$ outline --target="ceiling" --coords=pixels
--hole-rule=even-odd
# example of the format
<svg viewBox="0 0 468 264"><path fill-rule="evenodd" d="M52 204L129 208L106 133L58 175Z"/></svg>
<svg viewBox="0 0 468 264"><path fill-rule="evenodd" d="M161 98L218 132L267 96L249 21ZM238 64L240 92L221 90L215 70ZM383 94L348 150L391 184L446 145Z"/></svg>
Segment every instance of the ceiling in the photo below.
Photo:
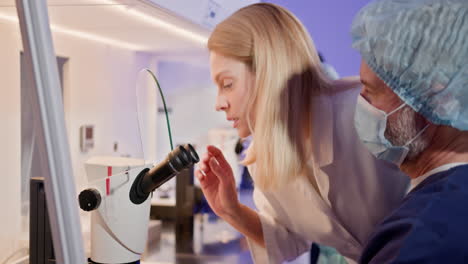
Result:
<svg viewBox="0 0 468 264"><path fill-rule="evenodd" d="M205 51L206 40L209 34L209 30L159 7L142 0L48 0L48 8L51 25L57 28L57 31L64 30L83 33L87 36L101 38L109 44L128 44L129 48L141 51L157 53L174 53L181 54ZM0 15L16 17L15 0L0 0Z"/></svg>

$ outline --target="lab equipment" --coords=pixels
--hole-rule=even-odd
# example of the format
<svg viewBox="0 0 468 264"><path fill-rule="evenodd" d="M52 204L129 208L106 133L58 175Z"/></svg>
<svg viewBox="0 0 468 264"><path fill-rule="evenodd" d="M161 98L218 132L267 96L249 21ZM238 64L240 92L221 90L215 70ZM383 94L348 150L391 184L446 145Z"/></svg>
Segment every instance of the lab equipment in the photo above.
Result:
<svg viewBox="0 0 468 264"><path fill-rule="evenodd" d="M150 208L150 194L157 188L175 176L183 170L189 168L200 160L192 145L188 144L176 148L170 152L165 160L153 167L151 163L138 159L118 157L95 157L86 162L86 170L90 187L80 192L79 201L81 209L91 212L91 244L90 263L138 263L145 248L148 231Z"/></svg>
<svg viewBox="0 0 468 264"><path fill-rule="evenodd" d="M84 125L80 127L80 148L83 153L85 153L87 152L94 147L94 126L92 125Z"/></svg>
<svg viewBox="0 0 468 264"><path fill-rule="evenodd" d="M29 250L29 264L50 263L58 263L58 259L55 254L52 239L52 233L50 223L50 217L47 211L47 203L45 191L44 178L42 177L34 177L30 179L30 215Z"/></svg>

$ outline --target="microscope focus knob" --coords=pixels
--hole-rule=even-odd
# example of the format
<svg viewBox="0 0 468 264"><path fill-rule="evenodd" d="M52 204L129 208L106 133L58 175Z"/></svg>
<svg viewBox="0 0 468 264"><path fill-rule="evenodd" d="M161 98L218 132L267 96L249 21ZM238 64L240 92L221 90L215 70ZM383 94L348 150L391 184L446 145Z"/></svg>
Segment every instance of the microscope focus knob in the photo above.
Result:
<svg viewBox="0 0 468 264"><path fill-rule="evenodd" d="M98 208L101 202L101 196L98 190L91 188L90 189L86 189L82 191L79 195L79 204L81 209L85 211L90 211L94 210Z"/></svg>

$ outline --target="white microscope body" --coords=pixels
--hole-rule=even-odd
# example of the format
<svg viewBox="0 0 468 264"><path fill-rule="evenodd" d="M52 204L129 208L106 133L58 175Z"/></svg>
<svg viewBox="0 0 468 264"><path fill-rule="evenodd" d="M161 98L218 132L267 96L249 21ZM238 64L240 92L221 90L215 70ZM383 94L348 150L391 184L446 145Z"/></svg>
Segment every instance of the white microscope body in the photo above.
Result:
<svg viewBox="0 0 468 264"><path fill-rule="evenodd" d="M97 189L101 197L101 202L97 209L91 212L91 261L99 263L129 263L138 261L145 248L148 231L150 208L150 198L142 203L137 205L131 202L129 198L129 194L132 184L140 172L145 168L149 168L153 165L147 163L143 160L118 157L95 157L86 162L86 172L90 183L94 183L89 187Z"/></svg>
<svg viewBox="0 0 468 264"><path fill-rule="evenodd" d="M151 194L154 190L176 175L182 170L191 166L199 161L198 155L190 144L180 146L171 152L164 161L153 167L152 163L139 159L116 157L95 157L86 162L86 171L89 184L88 189L82 191L79 196L80 207L84 210L91 212L91 251L90 262L111 264L122 263L138 263L145 248L148 232L148 226L150 218Z"/></svg>

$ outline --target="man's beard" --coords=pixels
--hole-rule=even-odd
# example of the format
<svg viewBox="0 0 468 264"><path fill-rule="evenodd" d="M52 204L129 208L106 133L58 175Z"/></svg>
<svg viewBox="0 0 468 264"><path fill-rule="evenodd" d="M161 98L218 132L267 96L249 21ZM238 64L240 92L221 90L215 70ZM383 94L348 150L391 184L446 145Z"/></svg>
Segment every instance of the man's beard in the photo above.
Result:
<svg viewBox="0 0 468 264"><path fill-rule="evenodd" d="M406 160L410 161L416 158L429 146L430 140L422 135L420 135L415 139L414 138L418 135L425 126L425 119L408 106L406 106L394 114L396 118L389 118L387 121L387 126L385 132L385 137L395 146L404 146L413 139L414 139L408 146L409 150Z"/></svg>

